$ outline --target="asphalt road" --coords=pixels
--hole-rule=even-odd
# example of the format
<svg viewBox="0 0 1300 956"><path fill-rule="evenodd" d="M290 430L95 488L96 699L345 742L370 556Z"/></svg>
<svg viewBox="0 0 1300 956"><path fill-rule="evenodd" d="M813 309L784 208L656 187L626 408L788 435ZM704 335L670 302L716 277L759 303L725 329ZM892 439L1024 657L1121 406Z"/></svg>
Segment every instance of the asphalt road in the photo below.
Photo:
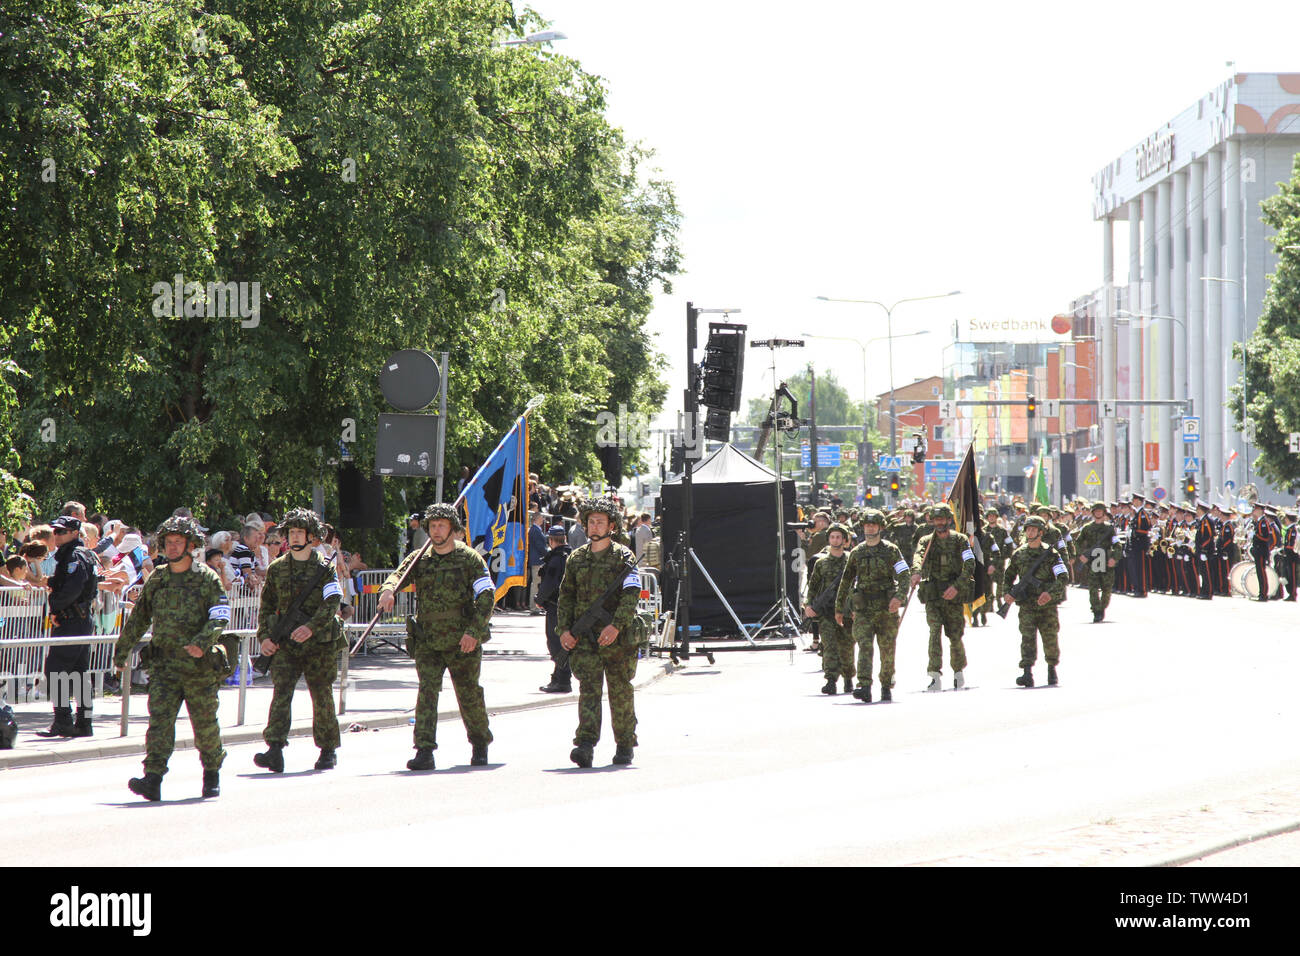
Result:
<svg viewBox="0 0 1300 956"><path fill-rule="evenodd" d="M577 705L497 716L489 768L468 768L469 747L457 722L442 725L437 771L414 775L403 768L411 752L409 728L346 735L337 771L311 771L316 753L308 740L296 739L286 753L289 771L276 777L253 767L254 744L230 748L218 801L199 800L200 770L194 751L174 755L160 804L144 804L126 790L126 779L141 772L135 756L6 771L0 797L10 857L56 865L259 864L1014 864L1099 865L1155 862L1223 841L1211 822L1262 826L1259 794L1273 794L1268 812L1284 817L1292 808L1276 794L1300 793L1299 613L1296 605L1115 597L1110 622L1092 626L1085 593L1072 589L1063 615L1061 687L1016 688L1019 636L1014 619L967 631L967 691L926 694L924 609L914 605L902 630L895 703L862 705L846 695L822 696L818 658L798 651L718 655L716 666L697 659L637 695L641 745L633 767L614 769L608 728L592 771L568 763Z"/></svg>

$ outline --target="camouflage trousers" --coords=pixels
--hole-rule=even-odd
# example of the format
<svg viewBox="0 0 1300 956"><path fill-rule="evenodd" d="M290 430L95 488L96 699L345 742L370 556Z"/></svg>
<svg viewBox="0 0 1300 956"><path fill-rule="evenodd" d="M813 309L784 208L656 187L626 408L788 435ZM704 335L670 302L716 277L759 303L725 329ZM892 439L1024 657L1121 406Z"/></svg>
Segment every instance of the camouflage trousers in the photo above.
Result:
<svg viewBox="0 0 1300 956"><path fill-rule="evenodd" d="M463 724L470 744L489 744L493 739L489 727L483 691L479 683L483 651L481 643L468 655L455 647L440 651L425 648L422 643L414 652L419 684L415 717L414 744L416 748L437 748L436 735L438 712L438 702L444 671L449 671Z"/></svg>
<svg viewBox="0 0 1300 956"><path fill-rule="evenodd" d="M283 647L272 657L271 674L273 681L273 694L263 738L268 745L286 745L291 724L291 704L299 677L304 677L312 700L314 743L320 749L337 749L341 743L339 727L333 697L333 687L338 671L338 653L332 646L288 652Z"/></svg>
<svg viewBox="0 0 1300 956"><path fill-rule="evenodd" d="M852 679L855 675L853 652L853 638L846 628L840 627L833 618L819 619L823 672L827 679L832 680L837 679L840 675Z"/></svg>
<svg viewBox="0 0 1300 956"><path fill-rule="evenodd" d="M583 640L571 651L570 662L573 674L579 682L579 721L574 740L575 745L595 745L601 737L603 680L608 683L610 716L616 745L637 747L633 683L637 664L636 651L617 642L606 647L593 647L590 641ZM823 638L826 632L823 623Z"/></svg>
<svg viewBox="0 0 1300 956"><path fill-rule="evenodd" d="M965 619L961 600L949 601L937 598L926 603L926 616L929 627L928 672L934 673L942 671L942 651L941 632L946 632L950 645L949 657L953 672L963 671L967 663L963 640Z"/></svg>
<svg viewBox="0 0 1300 956"><path fill-rule="evenodd" d="M146 754L143 764L145 772L164 775L175 746L175 726L181 702L185 702L203 770L219 770L226 754L222 746L217 718L218 698L218 683L211 671L180 674L171 669L155 668L149 674L148 697L149 724L146 734Z"/></svg>
<svg viewBox="0 0 1300 956"><path fill-rule="evenodd" d="M858 687L870 687L872 683L873 665L873 639L879 647L880 655L879 679L882 688L893 688L894 682L896 640L899 629L899 618L897 613L888 611L888 603L868 604L866 609L855 612L852 633L858 648Z"/></svg>
<svg viewBox="0 0 1300 956"><path fill-rule="evenodd" d="M1059 664L1059 619L1056 604L1049 604L1043 607L1018 604L1019 626L1021 637L1021 668L1030 667L1037 661L1037 635L1041 635L1044 658L1049 665Z"/></svg>
<svg viewBox="0 0 1300 956"><path fill-rule="evenodd" d="M1087 572L1087 584L1091 610L1095 613L1105 610L1108 606L1114 581L1114 569L1108 568L1103 572Z"/></svg>

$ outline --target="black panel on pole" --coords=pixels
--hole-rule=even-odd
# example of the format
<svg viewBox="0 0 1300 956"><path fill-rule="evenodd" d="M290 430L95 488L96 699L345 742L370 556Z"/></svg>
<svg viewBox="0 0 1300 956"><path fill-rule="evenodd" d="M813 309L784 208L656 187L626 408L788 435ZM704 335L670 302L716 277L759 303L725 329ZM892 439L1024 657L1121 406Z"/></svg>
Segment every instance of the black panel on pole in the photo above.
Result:
<svg viewBox="0 0 1300 956"><path fill-rule="evenodd" d="M383 483L381 477L365 475L351 462L340 467L338 474L339 502L338 526L349 528L377 528L383 526Z"/></svg>
<svg viewBox="0 0 1300 956"><path fill-rule="evenodd" d="M1075 455L1070 453L1062 453L1060 457L1059 482L1063 502L1076 495L1077 488L1077 461Z"/></svg>

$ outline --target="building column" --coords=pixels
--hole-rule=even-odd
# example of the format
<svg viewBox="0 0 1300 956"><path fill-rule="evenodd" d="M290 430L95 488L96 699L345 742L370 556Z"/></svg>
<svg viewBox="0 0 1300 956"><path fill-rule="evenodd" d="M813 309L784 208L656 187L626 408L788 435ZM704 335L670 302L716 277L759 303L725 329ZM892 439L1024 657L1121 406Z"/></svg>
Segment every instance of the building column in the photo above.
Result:
<svg viewBox="0 0 1300 956"><path fill-rule="evenodd" d="M1143 391L1144 363L1142 322L1140 316L1143 306L1142 257L1143 203L1140 197L1129 202L1129 269L1128 380L1125 397L1130 400L1141 400ZM1140 491L1143 481L1143 451L1144 415L1142 406L1130 405L1125 407L1128 418L1129 465L1127 478L1131 491Z"/></svg>
<svg viewBox="0 0 1300 956"><path fill-rule="evenodd" d="M1203 230L1205 163L1200 159L1190 164L1186 206L1189 235L1189 253L1184 282L1187 299L1187 364L1188 396L1192 401L1194 414L1201 419L1201 441L1195 445L1193 453L1201 458L1201 468L1197 475L1198 494L1208 499L1206 480L1206 428L1208 420L1205 398L1206 375L1205 362L1204 290L1206 284L1200 277L1207 274L1204 270L1204 234Z"/></svg>
<svg viewBox="0 0 1300 956"><path fill-rule="evenodd" d="M1103 221L1103 280L1101 308L1099 312L1099 326L1101 353L1101 380L1099 394L1103 401L1114 401L1116 397L1116 330L1114 310L1114 220L1108 214ZM1117 457L1120 450L1116 447L1115 418L1113 414L1102 418L1102 459L1103 471L1102 497L1109 502L1115 500L1117 488L1116 474Z"/></svg>
<svg viewBox="0 0 1300 956"><path fill-rule="evenodd" d="M1155 286L1157 265L1156 258L1156 217L1157 195L1155 189L1148 189L1143 195L1143 260L1142 303L1140 311L1142 315L1142 398L1147 401L1156 397L1157 370L1153 341L1153 324L1149 317L1154 312ZM1153 407L1145 407L1143 417L1143 443L1156 440L1157 428L1157 418ZM1142 488L1148 493L1158 481L1158 475L1148 476L1144 463Z"/></svg>
<svg viewBox="0 0 1300 956"><path fill-rule="evenodd" d="M1206 386L1202 413L1208 486L1216 496L1224 492L1225 431L1224 380L1225 357L1222 307L1224 284L1214 281L1201 281L1205 302L1205 358ZM1221 185L1224 169L1224 157L1222 151L1214 150L1208 154L1204 193L1204 206L1206 217L1206 248L1204 277L1222 277L1222 218Z"/></svg>
<svg viewBox="0 0 1300 956"><path fill-rule="evenodd" d="M1241 202L1241 141L1229 138L1226 142L1224 242L1225 248L1225 277L1229 283L1213 283L1223 286L1223 310L1224 346L1226 358L1225 401L1228 387L1241 382L1242 363L1230 356L1233 346L1245 340L1242 305L1243 295L1242 255L1243 221ZM1235 483L1235 494L1239 494L1246 480L1245 461L1247 450L1242 436L1235 428L1225 432L1225 439L1230 434L1229 442L1239 456L1227 474Z"/></svg>
<svg viewBox="0 0 1300 956"><path fill-rule="evenodd" d="M1157 356L1157 390L1154 397L1161 400L1173 399L1173 335L1174 323L1167 317L1172 315L1171 287L1173 271L1171 220L1172 182L1167 177L1157 185L1156 222L1156 293L1151 323L1153 330L1153 348ZM1159 406L1155 411L1154 418L1158 424L1156 437L1159 447L1159 485L1173 498L1173 469L1172 410L1167 406Z"/></svg>

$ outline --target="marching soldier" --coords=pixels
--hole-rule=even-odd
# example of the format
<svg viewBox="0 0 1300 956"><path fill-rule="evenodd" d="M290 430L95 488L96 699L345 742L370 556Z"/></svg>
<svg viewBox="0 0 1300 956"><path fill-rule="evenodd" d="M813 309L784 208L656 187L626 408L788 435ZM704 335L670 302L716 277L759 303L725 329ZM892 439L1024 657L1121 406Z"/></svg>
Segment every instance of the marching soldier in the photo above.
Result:
<svg viewBox="0 0 1300 956"><path fill-rule="evenodd" d="M827 681L821 692L831 695L836 693L838 676L843 675L845 693L852 692L854 674L853 640L838 616L820 617L810 604L827 589L837 586L846 561L845 547L850 538L850 532L843 524L835 523L827 529L828 548L820 555L808 577L804 617L818 623L824 674Z"/></svg>
<svg viewBox="0 0 1300 956"><path fill-rule="evenodd" d="M203 545L202 533L192 518L172 516L158 528L157 537L166 559L166 569L159 568L146 580L144 588L115 645L114 666L120 674L129 661L132 650L152 624L152 641L140 657L149 674L148 693L149 721L143 777L130 779L128 788L148 801L161 800L161 782L174 748L175 724L181 702L185 702L204 771L202 797L219 797L219 771L225 757L217 720L218 686L228 670L229 650L219 642L230 615L229 599L216 572L193 558L192 549Z"/></svg>
<svg viewBox="0 0 1300 956"><path fill-rule="evenodd" d="M830 516L821 510L812 516L812 528L808 533L806 554L806 566L810 576L827 545L829 536L828 529L831 522ZM813 620L809 624L813 639L808 650L812 652L823 652L820 634L821 620Z"/></svg>
<svg viewBox="0 0 1300 956"><path fill-rule="evenodd" d="M974 555L966 535L951 530L952 512L947 505L935 504L928 511L932 532L917 541L911 585L919 586L918 597L926 607L926 616L930 631L928 673L931 679L927 691L941 691L942 651L941 632L946 632L950 643L950 664L954 672L954 688L964 688L964 669L967 663L962 636L964 632L963 602L970 600L973 586Z"/></svg>
<svg viewBox="0 0 1300 956"><path fill-rule="evenodd" d="M495 599L495 588L482 556L452 534L463 530L458 513L450 503L431 504L423 513L431 545L417 563L410 580L415 586L417 614L408 620L408 649L414 658L419 682L414 733L416 756L406 763L412 771L434 770L439 695L444 672L449 671L467 738L472 746L471 766L485 766L488 761L488 746L492 741L480 678L483 652L481 645L490 639L490 620ZM381 586L379 609L390 613L395 602L394 590L418 553L409 555Z"/></svg>
<svg viewBox="0 0 1300 956"><path fill-rule="evenodd" d="M1282 535L1282 549L1280 557L1282 564L1280 573L1287 593L1285 600L1293 602L1297 600L1297 564L1300 559L1296 552L1297 536L1297 514L1295 510L1284 510L1282 513L1286 522Z"/></svg>
<svg viewBox="0 0 1300 956"><path fill-rule="evenodd" d="M1045 524L1042 518L1034 516L1027 520L1024 532L1026 543L1013 554L1006 572L1007 593L1002 600L1007 603L1017 603L1010 591L1018 578L1028 585L1025 597L1019 604L1019 626L1022 637L1020 665L1024 672L1015 682L1025 688L1034 687L1032 668L1037 658L1038 637L1041 636L1044 657L1048 665L1048 686L1055 686L1058 682L1056 667L1059 662L1059 620L1057 606L1064 597L1068 574L1066 566L1057 554L1043 555L1044 544L1041 537Z"/></svg>
<svg viewBox="0 0 1300 956"><path fill-rule="evenodd" d="M1213 595L1215 574L1218 562L1216 546L1217 530L1210 513L1210 506L1202 499L1198 498L1196 502L1197 515L1194 526L1194 567L1197 578L1197 599L1211 600Z"/></svg>
<svg viewBox="0 0 1300 956"><path fill-rule="evenodd" d="M1219 521L1216 542L1216 548L1219 558L1217 563L1216 592L1222 596L1230 596L1231 592L1230 579L1231 565L1240 559L1235 537L1236 529L1234 520L1216 503L1210 512Z"/></svg>
<svg viewBox="0 0 1300 956"><path fill-rule="evenodd" d="M336 616L342 593L332 567L315 550L322 537L321 521L314 511L300 508L289 512L279 527L287 536L289 552L271 562L260 600L258 636L262 655L270 656L273 691L264 738L269 750L253 757L255 765L280 774L284 769L283 748L288 745L292 698L299 677L305 677L313 708L313 739L320 751L315 770L334 769L340 735L333 697L333 685L338 672L338 656L343 646L342 629ZM288 612L291 604L307 589L296 617L304 622L295 628L278 647L270 638L279 618Z"/></svg>
<svg viewBox="0 0 1300 956"><path fill-rule="evenodd" d="M1144 599L1147 595L1149 576L1149 565L1147 553L1150 547L1150 535L1153 524L1151 517L1145 510L1146 504L1144 496L1134 493L1131 497L1131 506L1133 513L1130 529L1128 560L1129 578L1132 596Z"/></svg>
<svg viewBox="0 0 1300 956"><path fill-rule="evenodd" d="M588 537L588 543L574 550L567 561L558 601L557 624L562 649L569 651L573 674L579 681L579 721L570 758L578 767L591 768L594 748L600 738L603 685L608 683L610 716L616 744L615 765L630 765L637 742L633 680L637 664L637 647L631 638L641 584L632 552L610 540L618 528L618 508L610 499L602 497L584 505L579 516ZM571 628L599 603L612 618L599 630L574 635Z"/></svg>
<svg viewBox="0 0 1300 956"><path fill-rule="evenodd" d="M987 568L985 604L980 610L983 625L987 625L987 613L990 608L995 608L996 593L1000 593L1002 576L1007 561L1014 550L1014 546L1009 535L1001 525L1001 517L996 507L987 507L985 514L986 520L982 531L984 536L981 541L985 556Z"/></svg>
<svg viewBox="0 0 1300 956"><path fill-rule="evenodd" d="M910 567L912 563L916 539L918 530L914 522L915 514L910 508L904 508L895 513L895 520L886 527L884 534L884 538L897 546Z"/></svg>
<svg viewBox="0 0 1300 956"><path fill-rule="evenodd" d="M873 638L880 649L880 702L892 701L896 639L900 624L898 613L908 595L908 565L896 545L882 538L885 522L883 512L869 508L863 515L864 541L849 553L835 601L835 620L843 628L846 618L852 613L852 636L858 647L858 686L853 696L865 703L872 703Z"/></svg>
<svg viewBox="0 0 1300 956"><path fill-rule="evenodd" d="M1269 588L1266 570L1272 550L1279 542L1274 533L1274 527L1266 512L1266 506L1257 501L1253 508L1254 531L1250 546L1251 556L1254 562L1259 594L1258 601L1266 603L1269 599Z"/></svg>
<svg viewBox="0 0 1300 956"><path fill-rule="evenodd" d="M1120 557L1118 539L1115 529L1106 519L1106 504L1102 501L1092 501L1091 506L1091 522L1080 531L1077 538L1082 572L1088 588L1090 605L1093 613L1093 623L1101 623L1110 600L1115 568Z"/></svg>
<svg viewBox="0 0 1300 956"><path fill-rule="evenodd" d="M1123 502L1112 502L1111 506L1114 514L1114 526L1118 535L1122 537L1128 529L1130 520L1127 505ZM1114 591L1120 593L1128 593L1129 587L1127 564L1121 549L1115 569L1114 584Z"/></svg>

